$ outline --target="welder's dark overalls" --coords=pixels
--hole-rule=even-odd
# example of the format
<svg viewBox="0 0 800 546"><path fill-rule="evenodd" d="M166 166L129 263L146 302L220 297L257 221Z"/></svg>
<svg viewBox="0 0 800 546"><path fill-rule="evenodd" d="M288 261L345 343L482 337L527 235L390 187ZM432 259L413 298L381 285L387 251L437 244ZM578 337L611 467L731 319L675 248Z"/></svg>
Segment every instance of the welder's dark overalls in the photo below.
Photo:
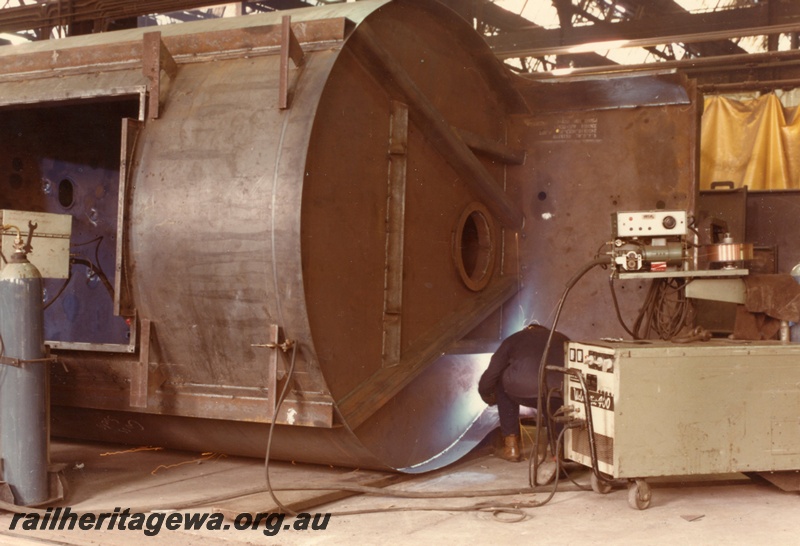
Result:
<svg viewBox="0 0 800 546"><path fill-rule="evenodd" d="M547 328L536 325L532 325L506 338L492 357L489 366L480 379L478 389L482 399L489 405L497 404L501 430L504 436L519 434L519 418L520 406L536 407L539 394L538 376L541 359L550 332ZM564 366L564 345L569 339L559 332L554 332L547 360L547 365ZM547 371L547 379L548 389L559 386L563 383L564 377L560 372ZM553 411L563 403L560 397L552 397L550 403ZM544 399L542 407L546 409L546 403Z"/></svg>

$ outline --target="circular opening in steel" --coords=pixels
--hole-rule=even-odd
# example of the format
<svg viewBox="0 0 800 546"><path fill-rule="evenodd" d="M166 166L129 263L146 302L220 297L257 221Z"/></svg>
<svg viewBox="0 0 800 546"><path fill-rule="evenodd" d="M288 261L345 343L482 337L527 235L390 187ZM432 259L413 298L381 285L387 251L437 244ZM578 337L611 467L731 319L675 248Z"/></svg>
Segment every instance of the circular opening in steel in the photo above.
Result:
<svg viewBox="0 0 800 546"><path fill-rule="evenodd" d="M456 266L462 280L469 289L476 291L481 290L486 287L491 277L494 264L494 251L493 226L490 215L485 207L477 202L468 206L460 217L455 238L455 256Z"/></svg>
<svg viewBox="0 0 800 546"><path fill-rule="evenodd" d="M58 200L62 207L67 208L71 207L74 202L74 187L72 182L68 179L63 179L58 186Z"/></svg>

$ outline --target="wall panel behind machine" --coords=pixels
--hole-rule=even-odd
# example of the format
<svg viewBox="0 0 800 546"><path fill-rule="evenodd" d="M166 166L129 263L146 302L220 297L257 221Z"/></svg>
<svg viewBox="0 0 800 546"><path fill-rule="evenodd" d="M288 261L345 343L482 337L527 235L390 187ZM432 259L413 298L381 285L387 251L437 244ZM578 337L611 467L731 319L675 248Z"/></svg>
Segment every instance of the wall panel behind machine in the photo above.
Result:
<svg viewBox="0 0 800 546"><path fill-rule="evenodd" d="M510 141L527 149L526 165L509 171L510 187L521 188L519 198L527 220L519 241L522 288L518 297L518 315L511 320L514 328L532 320L550 326L556 304L568 279L593 257L612 236L611 217L613 212L662 209L693 211L696 195L697 152L696 145L698 114L693 84L676 76L654 78L621 78L617 80L537 84L527 81L520 86L533 112L515 119ZM558 327L572 338L624 335L617 323L608 286L608 272L592 271L569 294ZM635 317L648 289L647 281L631 280L615 282L624 317Z"/></svg>

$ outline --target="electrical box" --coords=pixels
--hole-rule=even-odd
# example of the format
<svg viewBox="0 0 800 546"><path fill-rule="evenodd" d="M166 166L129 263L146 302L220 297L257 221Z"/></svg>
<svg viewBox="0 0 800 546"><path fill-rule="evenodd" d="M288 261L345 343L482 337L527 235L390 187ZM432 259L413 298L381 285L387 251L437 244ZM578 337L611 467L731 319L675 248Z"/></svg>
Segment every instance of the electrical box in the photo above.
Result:
<svg viewBox="0 0 800 546"><path fill-rule="evenodd" d="M28 259L39 271L43 278L51 278L66 279L69 275L69 253L72 224L72 215L10 210L0 210L0 224L5 225L12 225L20 229L23 241L27 241L29 221L37 225L31 241L32 252L28 254ZM0 238L0 250L7 260L14 252L14 244L17 234L16 230L8 230L3 232ZM0 259L0 270L5 265L4 260Z"/></svg>
<svg viewBox="0 0 800 546"><path fill-rule="evenodd" d="M617 212L612 215L612 229L615 238L626 238L684 236L687 232L686 212L681 210L671 211L657 210L653 211Z"/></svg>
<svg viewBox="0 0 800 546"><path fill-rule="evenodd" d="M687 344L660 342L569 342L566 354L566 366L582 373L589 398L599 470L615 478L631 478L792 470L800 470L800 344L719 340ZM568 429L565 435L565 457L591 467L589 432L584 429ZM573 409L575 417L586 420L585 393L578 379L568 375L565 379L565 404Z"/></svg>

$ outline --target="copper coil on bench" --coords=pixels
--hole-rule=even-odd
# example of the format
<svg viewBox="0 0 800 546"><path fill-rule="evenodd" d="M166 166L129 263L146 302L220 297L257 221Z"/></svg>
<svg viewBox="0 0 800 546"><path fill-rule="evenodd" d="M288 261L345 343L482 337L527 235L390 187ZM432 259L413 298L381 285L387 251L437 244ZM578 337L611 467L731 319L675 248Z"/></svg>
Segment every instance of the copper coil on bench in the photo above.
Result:
<svg viewBox="0 0 800 546"><path fill-rule="evenodd" d="M754 256L753 246L752 243L734 243L724 243L709 245L703 247L702 254L707 258L710 263L718 263L731 264L737 262L752 260Z"/></svg>

